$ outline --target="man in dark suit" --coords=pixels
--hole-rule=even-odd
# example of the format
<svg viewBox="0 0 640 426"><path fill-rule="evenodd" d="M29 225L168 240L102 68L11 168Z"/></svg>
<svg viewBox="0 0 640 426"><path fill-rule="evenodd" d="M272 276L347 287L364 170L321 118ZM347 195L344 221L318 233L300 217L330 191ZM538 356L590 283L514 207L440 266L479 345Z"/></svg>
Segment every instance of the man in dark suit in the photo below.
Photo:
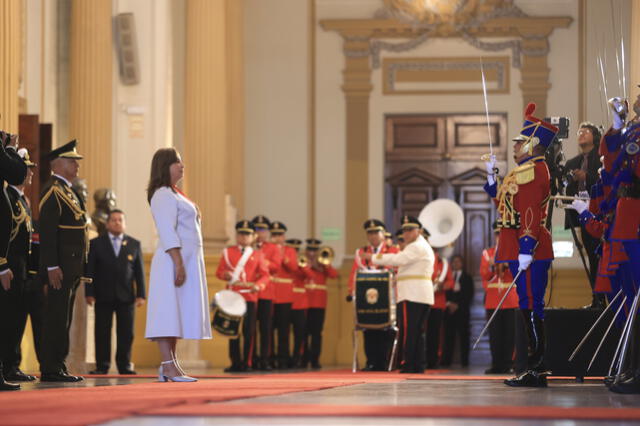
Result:
<svg viewBox="0 0 640 426"><path fill-rule="evenodd" d="M10 243L10 239L12 231L12 211L5 187L5 182L14 185L19 185L24 182L27 172L27 166L16 152L18 140L16 135L10 135L0 130L0 246L0 292L4 293L10 291L13 273L9 267L7 259ZM5 382L2 372L2 363L0 359L0 391L5 390L17 390L21 387L17 384ZM7 344L9 339L5 334L5 330L0 328L0 345L3 346Z"/></svg>
<svg viewBox="0 0 640 426"><path fill-rule="evenodd" d="M13 212L12 231L10 237L10 244L7 259L9 267L14 275L9 290L0 292L0 325L4 337L0 350L4 377L11 381L34 381L36 377L23 373L19 368L21 359L20 348L29 310L26 287L28 279L35 273L30 266L30 256L33 227L30 204L24 194L25 186L30 185L33 175L33 169L36 165L30 159L26 148L21 148L18 153L28 167L27 175L24 182L20 185L8 185L6 191Z"/></svg>
<svg viewBox="0 0 640 426"><path fill-rule="evenodd" d="M470 309L474 294L474 284L472 276L463 270L463 259L459 254L452 258L451 264L454 281L454 288L446 291L446 307L444 319L445 327L445 334L444 347L441 366L450 366L452 362L456 337L459 337L460 347L460 362L463 367L468 366L469 362L470 328Z"/></svg>
<svg viewBox="0 0 640 426"><path fill-rule="evenodd" d="M140 242L124 233L126 226L124 213L117 208L109 212L106 223L106 233L90 241L89 260L86 274L94 281L84 287L87 303L95 306L95 337L96 369L89 374L107 374L110 366L112 318L115 312L117 341L116 362L120 374L136 374L130 366L131 350L134 334L134 308L144 303L145 295L145 285L142 253Z"/></svg>
<svg viewBox="0 0 640 426"><path fill-rule="evenodd" d="M74 140L48 153L47 158L51 163L52 178L43 189L40 204L40 262L41 276L48 285L46 293L41 345L41 382L77 382L83 380L81 376L69 375L65 362L69 351L69 332L72 319L76 291L83 279L87 256L87 225L85 205L80 196L73 191L71 182L77 177L82 157L76 150L77 142Z"/></svg>
<svg viewBox="0 0 640 426"><path fill-rule="evenodd" d="M603 166L599 157L598 148L601 136L600 130L593 124L589 122L582 122L577 133L580 153L566 162L565 167L571 174L572 178L566 188L566 194L572 196L577 195L582 191L589 191L599 178L598 169ZM589 270L591 278L590 286L594 288L598 265L599 257L596 250L599 244L599 240L590 235L580 223L575 210L565 209L565 229L580 228L581 239L589 260ZM596 307L601 306L604 300L594 292L592 306Z"/></svg>

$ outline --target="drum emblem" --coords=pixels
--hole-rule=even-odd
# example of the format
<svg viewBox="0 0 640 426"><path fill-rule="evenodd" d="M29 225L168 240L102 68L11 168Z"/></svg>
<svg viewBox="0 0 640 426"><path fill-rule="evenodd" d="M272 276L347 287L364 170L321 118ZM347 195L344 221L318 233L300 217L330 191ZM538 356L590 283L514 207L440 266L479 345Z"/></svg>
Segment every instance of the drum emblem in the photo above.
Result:
<svg viewBox="0 0 640 426"><path fill-rule="evenodd" d="M367 303L371 304L372 305L377 303L379 298L379 293L377 289L373 288L369 288L366 292L366 297Z"/></svg>
<svg viewBox="0 0 640 426"><path fill-rule="evenodd" d="M230 321L229 320L225 320L223 323L223 328L227 329L229 327L230 323Z"/></svg>

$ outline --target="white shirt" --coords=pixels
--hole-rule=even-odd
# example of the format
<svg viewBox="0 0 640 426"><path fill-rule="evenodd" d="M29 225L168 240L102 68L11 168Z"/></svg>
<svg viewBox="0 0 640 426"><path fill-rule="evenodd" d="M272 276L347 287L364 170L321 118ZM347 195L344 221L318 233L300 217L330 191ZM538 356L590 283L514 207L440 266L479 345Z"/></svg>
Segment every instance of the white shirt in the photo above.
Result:
<svg viewBox="0 0 640 426"><path fill-rule="evenodd" d="M415 241L407 245L401 252L394 254L380 254L376 255L371 259L375 265L395 266L399 267L397 277L398 302L407 301L432 305L434 302L434 294L433 285L431 280L435 260L435 256L433 250L424 237L419 236Z"/></svg>
<svg viewBox="0 0 640 426"><path fill-rule="evenodd" d="M57 174L53 173L52 175L60 179L70 187L72 187L72 183L70 181L63 177Z"/></svg>

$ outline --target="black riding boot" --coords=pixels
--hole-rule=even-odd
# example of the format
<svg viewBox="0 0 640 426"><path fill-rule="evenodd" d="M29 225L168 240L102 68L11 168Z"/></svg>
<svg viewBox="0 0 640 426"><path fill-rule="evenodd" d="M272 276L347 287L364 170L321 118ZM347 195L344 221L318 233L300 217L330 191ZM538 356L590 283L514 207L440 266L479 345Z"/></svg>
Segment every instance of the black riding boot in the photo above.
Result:
<svg viewBox="0 0 640 426"><path fill-rule="evenodd" d="M536 316L531 310L520 309L524 319L528 340L528 352L527 371L513 378L503 381L506 385L514 387L547 387L547 378L548 373L544 367L543 362L545 346L544 325L544 321Z"/></svg>

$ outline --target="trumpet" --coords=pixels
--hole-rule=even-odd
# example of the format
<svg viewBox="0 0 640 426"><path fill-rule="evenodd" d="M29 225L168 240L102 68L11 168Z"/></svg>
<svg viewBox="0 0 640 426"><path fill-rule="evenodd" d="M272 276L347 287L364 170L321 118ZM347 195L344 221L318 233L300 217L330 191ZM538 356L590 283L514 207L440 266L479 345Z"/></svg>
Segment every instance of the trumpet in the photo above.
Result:
<svg viewBox="0 0 640 426"><path fill-rule="evenodd" d="M301 268L305 268L308 266L309 262L307 256L303 254L300 254L298 257L298 267Z"/></svg>
<svg viewBox="0 0 640 426"><path fill-rule="evenodd" d="M334 251L331 247L327 246L324 246L319 249L317 260L318 263L324 266L327 266L331 264L335 256L335 252Z"/></svg>
<svg viewBox="0 0 640 426"><path fill-rule="evenodd" d="M556 200L569 201L580 200L584 201L588 201L591 199L584 197L574 196L558 195L554 195L549 198Z"/></svg>

